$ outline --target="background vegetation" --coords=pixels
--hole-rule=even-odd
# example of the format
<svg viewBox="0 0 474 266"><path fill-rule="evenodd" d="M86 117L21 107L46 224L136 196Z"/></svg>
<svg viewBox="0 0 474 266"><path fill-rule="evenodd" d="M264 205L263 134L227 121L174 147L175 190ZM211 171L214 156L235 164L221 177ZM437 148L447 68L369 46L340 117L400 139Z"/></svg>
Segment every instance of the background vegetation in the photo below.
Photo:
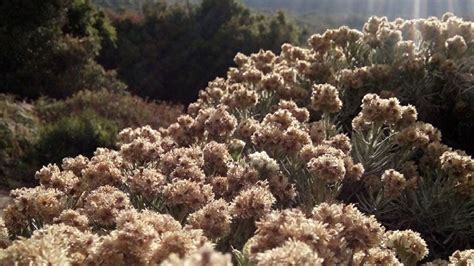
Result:
<svg viewBox="0 0 474 266"><path fill-rule="evenodd" d="M153 101L146 101L136 96L113 93L104 89L99 91L81 91L65 100L56 100L48 98L42 98L29 103L17 99L13 96L0 94L0 185L10 187L34 183L33 174L43 165L51 163L60 163L63 158L81 154L90 156L99 147L115 147L116 137L119 130L129 126L136 127L147 125L157 128L171 124L182 111L182 105L170 105Z"/></svg>
<svg viewBox="0 0 474 266"><path fill-rule="evenodd" d="M157 127L171 123L182 108L154 102L155 100L186 104L194 101L200 91L216 76L224 76L226 70L233 65L232 59L237 52L248 54L264 49L279 53L282 43L305 44L305 36L344 24L360 30L369 15L385 15L391 18L437 15L451 9L463 18L474 14L472 0L459 1L452 7L445 1L420 1L419 9L414 10L412 1L382 1L374 3L370 1L322 1L206 0L200 1L90 0L48 0L31 3L27 0L1 2L0 9L4 23L0 27L0 92L13 96L2 95L2 146L2 177L10 176L13 180L28 176L42 161L47 162L48 158L39 159L35 150L41 138L64 129L68 138L79 138L70 131L77 130L87 131L92 143L97 143L97 132L108 131L103 135L111 137L115 131L128 126L134 127L147 124ZM443 95L434 106L444 103L439 114L424 118L442 130L447 144L473 152L469 139L473 132L470 98L464 100L464 105L454 104ZM78 124L87 120L91 123L88 131ZM61 152L57 154L72 154L74 151ZM113 142L109 139L101 145Z"/></svg>
<svg viewBox="0 0 474 266"><path fill-rule="evenodd" d="M20 0L18 1L3 1L0 5L0 12L2 16L2 23L0 27L0 92L5 92L28 98L36 98L42 95L57 98L64 98L82 89L98 89L105 87L117 91L123 90L126 86L115 78L113 72L107 72L98 64L94 60L100 51L101 45L116 40L115 31L104 13L94 8L88 0L70 0L62 1L54 0L36 1Z"/></svg>
<svg viewBox="0 0 474 266"><path fill-rule="evenodd" d="M98 61L107 69L116 69L119 77L128 84L132 92L143 97L149 97L169 101L189 103L195 100L199 90L203 89L212 78L225 74L226 68L233 64L232 60L237 52L251 53L263 48L279 52L282 43L288 42L293 43L298 42L300 34L298 27L281 12L271 16L267 16L256 14L233 0L205 0L199 5L167 5L162 3L148 4L143 7L143 13L132 16L126 13L113 15L113 23L116 27L118 39L116 44L105 47Z"/></svg>
<svg viewBox="0 0 474 266"><path fill-rule="evenodd" d="M265 15L254 12L233 0L207 0L197 5L159 2L146 4L135 1L102 3L100 7L88 0L55 0L35 1L21 0L17 1L3 1L0 5L2 20L0 27L0 89L1 97L0 135L1 139L0 170L0 183L12 187L33 182L33 174L41 165L58 161L62 158L79 154L90 155L98 147L110 147L114 146L116 131L126 127L136 127L148 124L155 128L171 124L182 110L180 103L188 103L196 99L199 90L205 87L213 77L225 74L224 70L233 64L232 60L237 51L254 52L262 48L278 51L284 42L298 42L301 35L298 27L285 14ZM174 101L176 105L168 105L154 100Z"/></svg>

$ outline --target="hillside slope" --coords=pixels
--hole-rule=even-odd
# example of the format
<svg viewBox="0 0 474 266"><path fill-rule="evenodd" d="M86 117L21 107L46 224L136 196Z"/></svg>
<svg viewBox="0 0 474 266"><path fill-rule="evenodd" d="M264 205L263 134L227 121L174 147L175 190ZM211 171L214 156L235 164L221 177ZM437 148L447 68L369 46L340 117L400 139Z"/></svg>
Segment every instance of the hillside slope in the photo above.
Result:
<svg viewBox="0 0 474 266"><path fill-rule="evenodd" d="M383 16L387 16L391 18L401 17L406 18L436 16L440 16L448 11L454 13L458 16L467 17L472 17L474 14L474 0L459 0L455 1L437 0L335 0L240 0L245 4L253 8L270 11L282 10L299 15L306 15L310 14L326 16L342 16L350 14L355 14L366 17L372 15ZM104 7L117 9L124 8L140 9L145 2L158 2L166 0L92 0L97 4ZM167 0L168 3L182 2L183 3L188 2L192 3L199 2L199 0Z"/></svg>
<svg viewBox="0 0 474 266"><path fill-rule="evenodd" d="M246 4L257 9L276 10L280 9L302 15L310 13L314 13L320 15L346 15L351 13L366 16L376 15L379 16L387 16L391 18L401 17L406 18L418 17L439 16L448 11L464 17L468 17L474 15L474 0L460 0L456 1L436 0L338 0L294 0L290 1L286 0L242 0Z"/></svg>

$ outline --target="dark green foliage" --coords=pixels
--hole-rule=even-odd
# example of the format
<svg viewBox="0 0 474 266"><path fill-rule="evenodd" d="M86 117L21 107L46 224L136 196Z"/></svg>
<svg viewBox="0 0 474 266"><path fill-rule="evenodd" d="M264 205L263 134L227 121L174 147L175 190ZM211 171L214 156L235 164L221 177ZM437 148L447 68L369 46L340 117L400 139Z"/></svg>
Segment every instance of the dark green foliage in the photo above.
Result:
<svg viewBox="0 0 474 266"><path fill-rule="evenodd" d="M161 3L146 5L143 10L143 16L138 22L136 18L117 18L115 22L118 38L116 47L104 47L99 62L109 69L117 69L118 74L129 86L131 91L141 96L164 100L178 101L186 103L192 102L197 96L199 90L204 88L210 80L217 76L223 76L227 68L233 64L233 58L237 52L250 53L264 48L278 52L283 42L297 42L299 35L298 27L288 19L282 12L271 17L255 14L234 0L204 0L201 5L168 5Z"/></svg>
<svg viewBox="0 0 474 266"><path fill-rule="evenodd" d="M106 147L110 148L114 146L115 142L115 138L118 130L116 126L112 121L99 117L92 112L84 112L78 116L66 117L54 123L47 125L42 128L36 150L38 160L40 165L45 165L49 163L60 163L63 158L74 156L81 154L85 156L91 156L97 147Z"/></svg>
<svg viewBox="0 0 474 266"><path fill-rule="evenodd" d="M115 32L103 13L96 11L90 4L88 0L67 0L63 1L55 0L34 1L24 0L7 0L0 3L0 14L2 14L2 22L0 26L0 92L9 92L23 97L34 98L43 95L59 98L63 98L83 88L95 89L105 87L117 90L123 89L124 85L116 80L112 73L106 73L101 66L94 61L101 47L101 41L105 44L111 44L115 37Z"/></svg>

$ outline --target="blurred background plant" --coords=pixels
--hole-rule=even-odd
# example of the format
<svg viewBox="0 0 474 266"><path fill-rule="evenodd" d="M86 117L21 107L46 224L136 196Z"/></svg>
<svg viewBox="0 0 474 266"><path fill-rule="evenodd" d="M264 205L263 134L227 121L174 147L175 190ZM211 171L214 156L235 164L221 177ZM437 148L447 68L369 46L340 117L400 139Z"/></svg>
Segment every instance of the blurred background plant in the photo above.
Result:
<svg viewBox="0 0 474 266"><path fill-rule="evenodd" d="M35 108L41 120L45 121L54 122L62 119L65 115L70 116L75 116L88 111L92 114L105 118L111 121L120 129L128 127L137 127L145 125L149 125L155 128L166 126L174 122L178 116L182 113L184 107L176 104L174 105L163 102L147 101L140 97L122 93L116 93L103 89L97 91L83 90L64 100L57 100L49 98L40 98L35 103Z"/></svg>
<svg viewBox="0 0 474 266"><path fill-rule="evenodd" d="M32 178L36 168L31 157L28 156L33 150L38 137L40 122L34 110L33 106L24 102L16 102L12 96L0 94L0 186L15 187L20 185L25 178Z"/></svg>
<svg viewBox="0 0 474 266"><path fill-rule="evenodd" d="M275 14L263 15L256 13L234 0L204 0L199 5L185 4L169 4L165 1L148 2L143 4L143 12L126 13L112 12L111 17L117 32L117 43L104 46L98 61L107 69L116 70L119 78L125 81L133 93L145 97L189 104L197 98L198 91L204 88L209 80L225 74L225 69L233 64L232 59L237 52L249 53L264 49L278 52L282 43L297 43L301 33L297 25L287 16L281 12Z"/></svg>
<svg viewBox="0 0 474 266"><path fill-rule="evenodd" d="M91 156L97 147L111 148L114 147L116 135L118 132L118 128L114 122L98 116L93 112L86 110L76 115L66 116L55 122L49 123L42 127L39 133L39 140L35 148L36 158L40 166L50 163L60 163L63 158L74 156L81 154L85 156Z"/></svg>
<svg viewBox="0 0 474 266"><path fill-rule="evenodd" d="M8 188L35 184L34 172L42 166L51 162L61 163L62 158L83 154L91 156L97 147L115 147L115 139L119 130L128 127L137 127L147 125L157 128L171 124L182 111L183 107L179 105L173 105L151 101L146 101L136 96L111 92L104 89L99 91L81 91L66 100L57 100L44 97L30 103L17 100L11 95L0 94L0 141L0 184Z"/></svg>
<svg viewBox="0 0 474 266"><path fill-rule="evenodd" d="M50 0L33 2L26 0L18 1L3 1L0 5L0 12L2 16L2 23L0 27L0 92L13 94L32 99L44 95L56 98L64 98L84 88L93 90L105 87L115 91L125 90L125 84L116 79L114 73L106 71L93 60L98 54L102 45L114 42L116 38L115 30L104 13L94 8L88 0L68 0L64 1Z"/></svg>

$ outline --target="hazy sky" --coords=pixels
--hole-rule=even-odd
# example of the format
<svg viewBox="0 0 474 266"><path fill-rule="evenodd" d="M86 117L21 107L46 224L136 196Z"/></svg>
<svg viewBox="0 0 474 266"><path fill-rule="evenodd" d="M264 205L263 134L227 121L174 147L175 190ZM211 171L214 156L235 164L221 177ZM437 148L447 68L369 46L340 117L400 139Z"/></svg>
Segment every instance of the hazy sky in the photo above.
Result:
<svg viewBox="0 0 474 266"><path fill-rule="evenodd" d="M459 16L470 17L474 17L474 0L241 0L250 6L263 9L281 9L302 14L307 13L313 13L325 15L331 15L349 13L361 15L385 15L394 18L399 17L410 18L417 17L440 16L446 12L452 12Z"/></svg>

